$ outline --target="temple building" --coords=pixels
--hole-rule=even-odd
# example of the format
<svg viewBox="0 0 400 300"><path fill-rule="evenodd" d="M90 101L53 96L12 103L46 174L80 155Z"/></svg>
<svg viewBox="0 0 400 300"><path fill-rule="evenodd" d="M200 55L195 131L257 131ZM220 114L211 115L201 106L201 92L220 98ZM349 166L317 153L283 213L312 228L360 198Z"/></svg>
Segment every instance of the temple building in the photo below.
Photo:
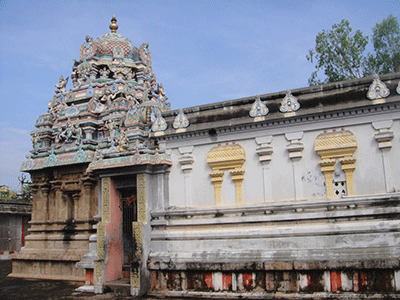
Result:
<svg viewBox="0 0 400 300"><path fill-rule="evenodd" d="M68 78L61 76L45 113L38 117L32 136L33 149L20 169L32 176L33 208L30 232L21 251L13 256L13 277L50 278L85 281L84 290L102 293L107 288L126 287L131 295L166 295L171 296L268 298L305 296L315 293L334 299L370 294L400 297L400 164L400 73L395 73L265 94L176 110L171 110L163 85L157 81L153 72L148 42L138 47L118 32L115 16L110 25L111 32L95 39L87 35ZM73 84L72 89L65 89L69 79Z"/></svg>

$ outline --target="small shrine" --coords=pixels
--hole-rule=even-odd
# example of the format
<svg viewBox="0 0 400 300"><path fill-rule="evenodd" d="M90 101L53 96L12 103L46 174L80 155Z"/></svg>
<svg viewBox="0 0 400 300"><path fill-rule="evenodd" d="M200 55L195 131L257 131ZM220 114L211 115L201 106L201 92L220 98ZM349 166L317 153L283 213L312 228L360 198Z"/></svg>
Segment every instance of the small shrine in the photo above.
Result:
<svg viewBox="0 0 400 300"><path fill-rule="evenodd" d="M171 110L162 84L157 82L152 66L150 49L147 42L137 47L128 39L117 32L118 26L114 15L109 26L111 31L96 39L86 36L79 53L79 60L74 60L71 76L60 76L53 98L49 101L46 112L39 116L32 132L32 149L20 170L31 174L34 205L30 233L26 240L26 246L13 259L13 276L22 277L83 280L93 283L94 259L89 268L75 266L89 250L89 238L98 231L104 236L109 233L103 225L105 211L109 204L98 204L99 193L105 193L105 185L97 175L101 170L103 179L110 183L110 176L103 177L108 173L129 174L130 182L119 177L114 180L118 190L114 196L118 198L119 211L123 211L124 217L114 222L117 227L137 221L137 191L136 174L151 173L146 166L158 167L171 164L169 156L163 151L158 149L157 144L150 137L151 132L162 132L163 125L161 112ZM118 240L122 249L117 255L121 261L117 274L109 275L106 271L105 276L121 277L123 271L129 275L132 261L133 234L131 226L125 225ZM108 267L104 261L98 267L100 272ZM73 88L67 89L68 81L72 81Z"/></svg>

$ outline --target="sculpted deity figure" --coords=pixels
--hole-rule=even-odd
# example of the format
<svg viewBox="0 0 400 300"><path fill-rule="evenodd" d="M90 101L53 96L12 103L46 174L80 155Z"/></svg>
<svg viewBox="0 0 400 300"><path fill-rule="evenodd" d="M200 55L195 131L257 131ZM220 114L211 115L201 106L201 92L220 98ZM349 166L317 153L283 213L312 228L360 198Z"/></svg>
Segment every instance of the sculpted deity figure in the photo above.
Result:
<svg viewBox="0 0 400 300"><path fill-rule="evenodd" d="M32 136L31 140L32 142L33 148L36 152L37 151L40 145L40 139L38 133L34 133Z"/></svg>
<svg viewBox="0 0 400 300"><path fill-rule="evenodd" d="M161 105L163 111L171 109L170 108L170 104L166 102L168 98L167 96L166 98L166 93L165 93L163 84L161 82L157 87L156 93L158 94L157 102Z"/></svg>
<svg viewBox="0 0 400 300"><path fill-rule="evenodd" d="M91 66L85 59L77 68L76 71L76 75L77 73L78 77L77 81L79 86L89 83L90 72Z"/></svg>
<svg viewBox="0 0 400 300"><path fill-rule="evenodd" d="M62 127L63 126L60 126L56 134L55 141L56 145L56 149L57 148L61 147L61 144L63 140L61 136L62 132L63 132Z"/></svg>
<svg viewBox="0 0 400 300"><path fill-rule="evenodd" d="M76 141L75 140L76 145L80 145L81 141L83 137L83 132L81 127L79 127L78 123L76 123L74 128Z"/></svg>
<svg viewBox="0 0 400 300"><path fill-rule="evenodd" d="M107 79L110 72L105 66L104 68L99 71L102 79Z"/></svg>
<svg viewBox="0 0 400 300"><path fill-rule="evenodd" d="M125 130L121 130L121 131L118 137L117 142L118 146L117 147L118 151L121 152L127 149L128 145L128 140L126 135Z"/></svg>
<svg viewBox="0 0 400 300"><path fill-rule="evenodd" d="M69 77L68 76L65 80L62 75L61 75L59 79L59 83L55 85L56 89L55 93L57 94L60 93L65 93L66 91L66 86L68 82Z"/></svg>
<svg viewBox="0 0 400 300"><path fill-rule="evenodd" d="M72 125L70 119L68 119L66 127L60 134L59 139L59 141L65 141L65 143L71 143L72 141L77 139L77 128L78 124Z"/></svg>
<svg viewBox="0 0 400 300"><path fill-rule="evenodd" d="M115 136L118 134L118 126L117 122L113 120L108 120L105 125L109 132L110 140L110 141L114 141Z"/></svg>
<svg viewBox="0 0 400 300"><path fill-rule="evenodd" d="M115 99L116 95L117 94L112 94L112 93L108 86L105 86L103 90L103 95L100 99L100 102L104 104L105 102L109 108L110 107L113 99Z"/></svg>
<svg viewBox="0 0 400 300"><path fill-rule="evenodd" d="M89 104L89 111L93 113L100 113L104 112L107 108L108 107L104 104L100 103L97 96L93 96L90 101Z"/></svg>

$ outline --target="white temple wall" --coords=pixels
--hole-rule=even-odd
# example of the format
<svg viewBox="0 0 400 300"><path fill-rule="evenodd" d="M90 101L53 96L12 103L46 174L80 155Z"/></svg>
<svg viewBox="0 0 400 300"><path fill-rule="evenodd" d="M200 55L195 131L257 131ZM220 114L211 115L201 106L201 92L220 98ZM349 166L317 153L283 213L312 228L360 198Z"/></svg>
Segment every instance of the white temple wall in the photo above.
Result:
<svg viewBox="0 0 400 300"><path fill-rule="evenodd" d="M206 207L215 205L214 187L208 174L212 171L206 160L208 152L216 145L234 141L242 146L246 153L246 160L243 166L245 170L244 179L242 184L243 194L243 204L258 203L264 203L263 178L263 168L255 149L259 146L255 141L255 136L268 136L271 131L267 131L262 135L255 131L253 136L238 134L220 137L217 142L210 142L209 138L200 139L195 141L192 153L193 159L192 168L189 173L191 184L191 205L185 201L185 175L181 168L179 150L172 145L171 156L173 162L170 175L170 205L178 207ZM272 201L279 201L294 200L294 176L293 163L286 148L289 142L284 133L285 131L290 133L295 129L305 129L300 141L303 145L302 156L297 163L301 178L302 195L298 195L296 200L326 198L326 191L324 185L325 179L319 164L320 158L314 149L315 138L325 130L341 130L340 121L333 122L319 123L316 129L313 123L308 130L304 125L291 128L274 129L270 145L273 149L269 166ZM356 137L358 145L354 155L357 159L354 174L354 187L356 195L376 194L385 193L385 178L382 160L382 153L373 135L378 132L372 126L372 121L361 124L347 124L346 129L351 131ZM222 205L236 205L235 198L235 186L228 169L224 174L222 186ZM398 147L393 147L387 154L389 162L394 162L400 154ZM399 189L398 177L400 173L399 169L391 165L393 185ZM391 129L396 132L399 122L394 122ZM341 170L340 162L337 164L337 171ZM396 136L393 142L396 142Z"/></svg>

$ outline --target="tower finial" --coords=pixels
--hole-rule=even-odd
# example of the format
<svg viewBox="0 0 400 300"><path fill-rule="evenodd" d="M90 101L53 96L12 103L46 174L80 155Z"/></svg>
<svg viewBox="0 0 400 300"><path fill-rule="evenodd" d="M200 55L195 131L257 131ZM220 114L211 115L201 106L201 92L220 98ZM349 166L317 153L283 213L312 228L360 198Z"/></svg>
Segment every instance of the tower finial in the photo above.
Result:
<svg viewBox="0 0 400 300"><path fill-rule="evenodd" d="M111 28L111 33L116 33L117 29L118 29L118 25L116 24L117 20L115 16L115 14L113 14L113 16L111 20L111 24L109 26L110 30Z"/></svg>

